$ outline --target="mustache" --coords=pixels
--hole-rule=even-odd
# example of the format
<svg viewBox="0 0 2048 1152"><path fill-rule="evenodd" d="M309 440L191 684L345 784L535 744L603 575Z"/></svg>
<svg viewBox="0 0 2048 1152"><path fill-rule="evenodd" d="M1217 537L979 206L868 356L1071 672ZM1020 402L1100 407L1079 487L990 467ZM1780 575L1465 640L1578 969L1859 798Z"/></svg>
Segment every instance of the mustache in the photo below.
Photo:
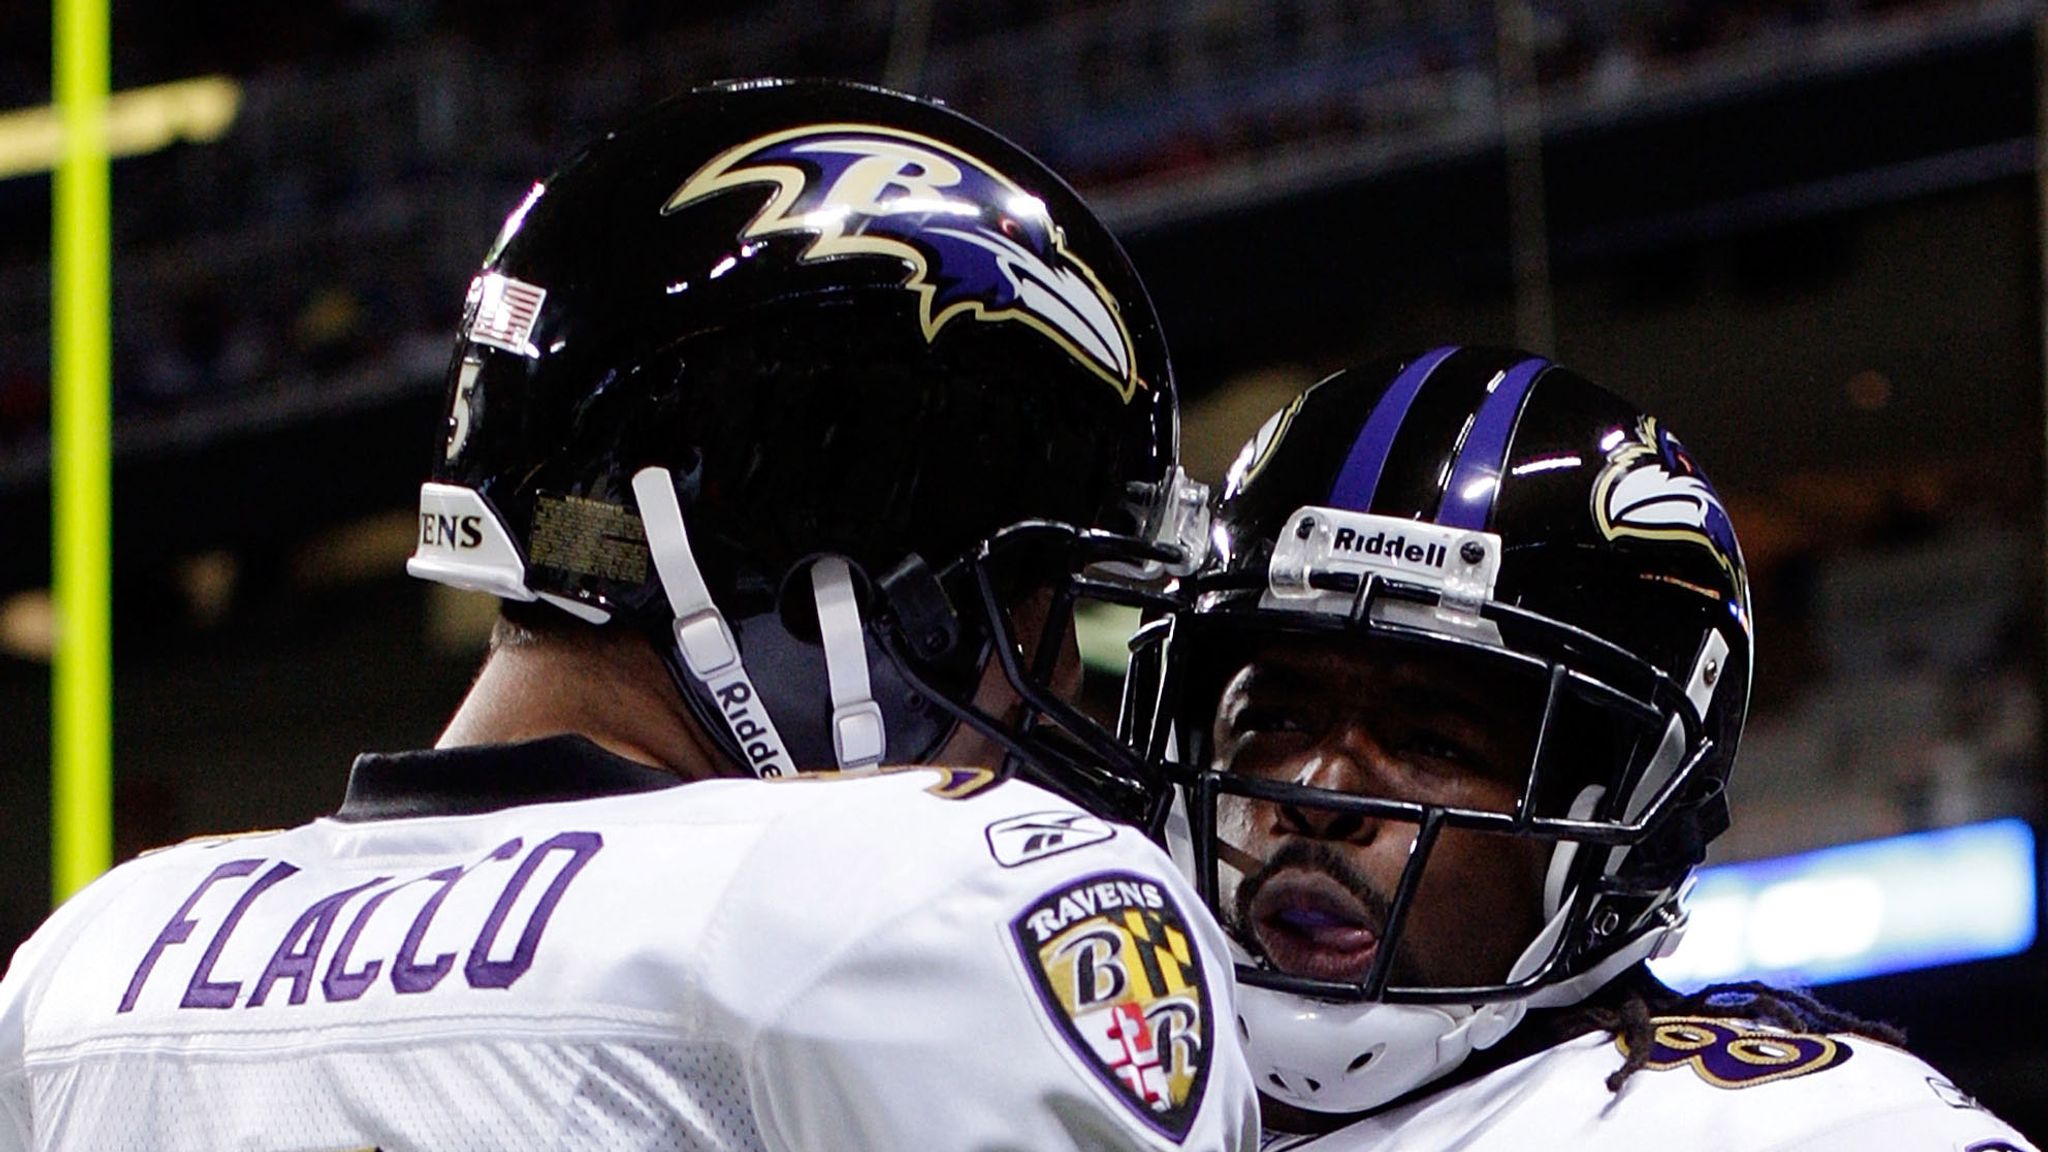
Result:
<svg viewBox="0 0 2048 1152"><path fill-rule="evenodd" d="M1231 907L1231 933L1256 956L1278 970L1254 930L1250 909L1265 885L1282 872L1293 870L1320 872L1336 882L1368 909L1380 938L1381 955L1374 960L1374 965L1391 964L1389 979L1392 984L1425 984L1413 958L1401 944L1400 926L1389 924L1389 900L1341 851L1326 841L1291 837L1239 886Z"/></svg>
<svg viewBox="0 0 2048 1152"><path fill-rule="evenodd" d="M1235 924L1241 929L1249 926L1251 905L1265 885L1281 872L1297 869L1324 873L1365 905L1377 922L1376 929L1385 929L1389 904L1367 877L1333 846L1325 841L1308 839L1289 839L1239 886L1232 911Z"/></svg>

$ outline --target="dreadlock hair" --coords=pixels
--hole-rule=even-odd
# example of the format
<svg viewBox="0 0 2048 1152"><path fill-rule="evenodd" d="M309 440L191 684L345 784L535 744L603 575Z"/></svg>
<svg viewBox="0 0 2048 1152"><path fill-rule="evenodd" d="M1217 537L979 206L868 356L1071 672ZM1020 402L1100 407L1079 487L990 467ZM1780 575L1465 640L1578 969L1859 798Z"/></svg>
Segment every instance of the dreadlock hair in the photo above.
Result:
<svg viewBox="0 0 2048 1152"><path fill-rule="evenodd" d="M1622 1040L1626 1056L1624 1064L1604 1081L1611 1092L1618 1092L1634 1073L1646 1066L1655 1044L1655 1018L1671 1016L1699 1016L1746 1020L1800 1033L1841 1033L1857 1035L1902 1048L1905 1039L1902 1031L1889 1023L1868 1020L1826 1005L1804 990L1778 987L1752 981L1710 985L1690 994L1681 994L1658 981L1646 968L1638 968L1634 974L1617 979L1609 988L1617 994L1584 1007L1575 1022L1586 1025L1581 1031L1607 1031Z"/></svg>

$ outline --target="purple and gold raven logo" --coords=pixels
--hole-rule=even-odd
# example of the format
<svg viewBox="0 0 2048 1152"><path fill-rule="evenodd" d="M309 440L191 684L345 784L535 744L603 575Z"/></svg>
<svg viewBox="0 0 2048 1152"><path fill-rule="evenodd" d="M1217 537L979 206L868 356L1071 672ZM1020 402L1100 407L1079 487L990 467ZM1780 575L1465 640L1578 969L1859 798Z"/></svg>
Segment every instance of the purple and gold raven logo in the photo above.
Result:
<svg viewBox="0 0 2048 1152"><path fill-rule="evenodd" d="M1601 533L1610 540L1625 536L1654 539L1691 541L1707 548L1725 571L1738 576L1739 549L1733 528L1722 501L1686 448L1653 418L1644 417L1633 430L1612 432L1602 446L1608 458L1592 489L1592 514Z"/></svg>
<svg viewBox="0 0 2048 1152"><path fill-rule="evenodd" d="M984 322L1018 321L1041 332L1116 388L1127 403L1139 387L1131 338L1113 298L1090 267L1066 250L1064 232L1041 201L972 155L926 136L872 124L823 124L775 132L728 150L694 173L662 206L665 215L731 188L770 184L774 194L740 234L746 241L789 231L813 235L798 260L809 263L858 253L898 257L911 268L905 286L918 294L923 332L928 342L947 324L962 317Z"/></svg>

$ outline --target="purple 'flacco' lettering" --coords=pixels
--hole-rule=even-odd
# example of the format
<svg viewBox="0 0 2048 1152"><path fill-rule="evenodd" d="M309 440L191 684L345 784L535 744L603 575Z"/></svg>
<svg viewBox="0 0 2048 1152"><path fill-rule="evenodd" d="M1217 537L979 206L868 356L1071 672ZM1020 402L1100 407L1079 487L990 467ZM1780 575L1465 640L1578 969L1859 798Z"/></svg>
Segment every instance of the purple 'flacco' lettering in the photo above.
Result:
<svg viewBox="0 0 2048 1152"><path fill-rule="evenodd" d="M440 958L441 974L435 974L432 966L416 964L416 952L429 920L453 882L450 872L458 877L464 869L449 869L402 882L371 897L356 915L342 937L322 979L323 997L329 1002L349 1002L360 998L374 982L383 968L383 960L368 960L360 970L353 972L347 970L353 951L367 923L384 901L408 885L428 880L441 880L444 884L416 919L397 961L411 964L412 974L402 976L394 967L393 982L403 991L424 991L434 986L452 963L452 956ZM523 844L523 839L516 837L494 848L486 860L503 860L515 855Z"/></svg>
<svg viewBox="0 0 2048 1152"><path fill-rule="evenodd" d="M417 951L434 916L456 882L469 871L485 862L480 861L469 868L449 868L431 874L424 879L441 881L441 887L430 897L413 922L392 965L392 982L397 993L411 994L429 991L452 969L455 953L444 953L427 966L417 963ZM517 853L523 843L523 838L515 838L494 848L485 860L505 860Z"/></svg>
<svg viewBox="0 0 2048 1152"><path fill-rule="evenodd" d="M232 1008L242 986L238 982L213 982L209 980L212 968L240 920L257 897L265 890L300 870L295 866L281 860L267 872L252 883L232 908L207 948L194 972L180 1006L186 1008Z"/></svg>
<svg viewBox="0 0 2048 1152"><path fill-rule="evenodd" d="M466 872L466 868L456 866L432 872L424 879L440 883L416 916L392 964L391 975L393 987L401 994L411 994L429 991L452 969L455 953L443 953L430 964L418 963L417 953L432 919L454 885Z"/></svg>
<svg viewBox="0 0 2048 1152"><path fill-rule="evenodd" d="M343 936L322 980L323 998L329 1002L347 1002L359 998L375 980L382 967L382 960L370 960L361 971L351 973L346 970L353 949L369 918L387 898L405 886L401 884L373 895L358 912Z"/></svg>
<svg viewBox="0 0 2048 1152"><path fill-rule="evenodd" d="M382 876L321 899L298 918L287 932L263 973L253 985L247 1006L253 1008L265 1003L269 988L278 980L289 979L292 983L288 1002L294 1005L306 1002L317 958L336 918L346 901L369 888L390 880L389 876ZM302 937L303 946L294 947Z"/></svg>
<svg viewBox="0 0 2048 1152"><path fill-rule="evenodd" d="M262 858L232 861L218 866L204 879L179 908L148 950L133 976L116 1012L125 1013L132 1010L154 966L168 946L185 942L198 922L187 917L211 886L222 879L245 876L255 871L263 862Z"/></svg>
<svg viewBox="0 0 2048 1152"><path fill-rule="evenodd" d="M464 972L469 985L476 988L508 988L531 967L539 941L550 917L569 884L603 845L602 835L595 832L563 832L540 844L523 860L496 903L471 950ZM573 854L539 900L519 938L512 958L507 961L491 961L488 955L512 907L547 855L556 849Z"/></svg>

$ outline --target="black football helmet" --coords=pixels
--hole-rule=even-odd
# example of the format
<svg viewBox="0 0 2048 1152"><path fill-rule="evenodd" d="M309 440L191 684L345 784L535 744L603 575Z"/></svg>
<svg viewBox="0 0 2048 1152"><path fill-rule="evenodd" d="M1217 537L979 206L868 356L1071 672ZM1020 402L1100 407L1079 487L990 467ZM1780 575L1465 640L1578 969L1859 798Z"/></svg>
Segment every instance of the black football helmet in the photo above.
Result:
<svg viewBox="0 0 2048 1152"><path fill-rule="evenodd" d="M1206 493L1178 470L1176 398L1164 344L1146 292L1115 239L1053 172L990 130L937 104L845 82L746 81L689 91L596 142L531 191L509 216L471 285L449 377L445 438L422 497L414 575L519 601L542 600L591 623L653 633L688 704L733 762L760 774L923 761L963 722L988 732L1029 772L1112 815L1141 816L1152 802L1134 758L1045 687L1058 643L1040 643L1041 667L1025 668L1010 611L1027 598L1048 605L1045 638L1060 634L1076 594L1124 595L1184 562L1203 537ZM969 703L988 660L998 661L1028 705L1024 723L1005 725Z"/></svg>
<svg viewBox="0 0 2048 1152"><path fill-rule="evenodd" d="M1724 790L1748 703L1752 643L1746 572L1726 511L1694 458L1658 420L1547 359L1505 349L1443 348L1334 374L1267 421L1232 465L1214 518L1214 555L1173 610L1135 639L1125 725L1184 778L1185 822L1169 838L1240 949L1241 1017L1261 1088L1293 1105L1337 1114L1366 1111L1451 1070L1471 1051L1493 1045L1531 1009L1575 1004L1624 969L1677 942L1687 881L1727 819ZM1286 643L1398 664L1440 666L1517 703L1525 720L1500 810L1349 791L1228 770L1215 753L1212 725L1230 677ZM1369 967L1355 980L1280 971L1251 928L1241 897L1282 861L1248 858L1226 815L1256 806L1279 813L1302 837L1390 822L1413 838L1395 890L1378 894ZM1405 946L1424 916L1478 905L1431 868L1446 843L1461 838L1526 853L1526 925L1488 970L1442 983L1419 974Z"/></svg>

